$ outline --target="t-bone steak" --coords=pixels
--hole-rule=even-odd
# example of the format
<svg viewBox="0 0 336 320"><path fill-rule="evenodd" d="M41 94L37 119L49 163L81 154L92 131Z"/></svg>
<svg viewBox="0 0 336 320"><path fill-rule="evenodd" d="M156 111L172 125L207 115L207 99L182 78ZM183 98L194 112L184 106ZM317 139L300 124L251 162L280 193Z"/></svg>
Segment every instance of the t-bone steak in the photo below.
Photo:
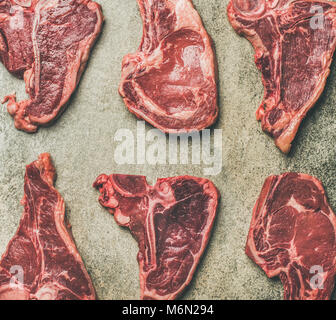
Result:
<svg viewBox="0 0 336 320"><path fill-rule="evenodd" d="M170 133L198 131L211 126L215 121L218 114L216 76L216 62L211 40L204 27L200 17L194 7L191 0L137 0L143 21L143 36L140 47L136 53L125 56L122 63L122 78L119 91L128 109L139 118L147 121L164 132Z"/></svg>
<svg viewBox="0 0 336 320"><path fill-rule="evenodd" d="M99 202L113 214L116 221L120 226L128 227L139 245L138 261L140 268L141 299L170 300L175 299L191 281L196 268L207 245L215 218L219 198L219 194L215 186L209 180L187 176L159 179L154 187L148 185L145 177L141 176L119 175L101 175L93 185L100 190Z"/></svg>
<svg viewBox="0 0 336 320"><path fill-rule="evenodd" d="M252 220L246 247L246 253L255 263L259 265L270 278L279 276L284 287L284 298L292 300L319 300L330 299L334 286L336 267L336 217L329 205L321 182L315 178L306 174L286 173L279 176L271 176L266 180L258 200L254 208Z"/></svg>
<svg viewBox="0 0 336 320"><path fill-rule="evenodd" d="M29 99L17 102L15 95L9 95L3 100L8 103L7 108L9 113L13 116L16 128L28 132L35 132L39 126L46 125L52 122L64 109L78 83L85 68L91 49L101 30L103 19L100 5L89 0L0 0L0 59L11 74L24 79Z"/></svg>
<svg viewBox="0 0 336 320"><path fill-rule="evenodd" d="M55 173L49 154L41 154L38 160L27 166L24 187L24 197L22 203L24 207L24 212L18 230L9 243L7 249L0 262L0 300L80 300L95 299L95 292L89 276L72 238L68 223L64 222L65 207L64 201L53 185Z"/></svg>
<svg viewBox="0 0 336 320"><path fill-rule="evenodd" d="M307 113L314 105L324 90L326 80L330 72L330 67L336 44L336 3L331 1L263 0L231 0L228 7L229 20L236 31L247 38L255 48L255 60L257 67L261 70L264 89L264 98L257 112L257 119L261 121L263 130L273 137L277 146L285 153L289 152L293 141L301 123Z"/></svg>

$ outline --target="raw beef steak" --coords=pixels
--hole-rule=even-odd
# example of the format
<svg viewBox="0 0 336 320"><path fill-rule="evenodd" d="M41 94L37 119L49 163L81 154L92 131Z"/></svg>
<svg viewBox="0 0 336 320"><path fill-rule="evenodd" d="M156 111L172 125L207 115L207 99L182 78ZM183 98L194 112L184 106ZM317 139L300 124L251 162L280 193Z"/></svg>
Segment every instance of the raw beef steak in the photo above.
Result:
<svg viewBox="0 0 336 320"><path fill-rule="evenodd" d="M294 300L316 300L329 299L334 287L336 267L336 217L329 205L321 182L315 178L305 174L287 173L279 176L272 176L267 179L264 185L259 198L254 208L252 220L246 247L246 253L255 263L259 265L270 278L279 276L284 287L284 298Z"/></svg>
<svg viewBox="0 0 336 320"><path fill-rule="evenodd" d="M128 109L138 117L147 121L164 132L174 133L181 132L187 132L205 129L214 123L218 115L216 77L215 67L216 63L211 41L203 25L200 17L194 8L191 0L137 0L139 5L143 23L143 38L137 53L125 56L122 63L122 78L119 91Z"/></svg>
<svg viewBox="0 0 336 320"><path fill-rule="evenodd" d="M262 73L262 79L265 91L263 100L257 112L257 119L261 121L263 130L271 135L275 140L276 145L285 153L289 153L293 141L301 123L306 114L314 105L323 91L328 76L330 72L330 66L336 43L336 3L329 1L315 1L307 0L303 1L291 0L231 0L228 9L229 20L236 31L247 38L255 48L255 63Z"/></svg>
<svg viewBox="0 0 336 320"><path fill-rule="evenodd" d="M0 59L8 70L17 77L24 78L29 99L17 103L15 95L7 96L3 101L8 103L8 111L14 118L16 128L29 132L35 132L39 126L47 125L59 115L66 105L77 85L85 68L92 47L101 30L103 18L100 5L90 0L0 0Z"/></svg>
<svg viewBox="0 0 336 320"><path fill-rule="evenodd" d="M101 194L99 198L101 205L105 207L113 214L116 221L120 226L128 227L138 243L139 247L138 259L140 270L141 299L147 299L168 300L176 298L190 282L197 266L209 240L216 213L219 197L216 187L209 180L186 176L163 179L159 179L154 187L148 185L145 177L141 176L117 175L100 175L93 186L98 188Z"/></svg>
<svg viewBox="0 0 336 320"><path fill-rule="evenodd" d="M19 227L15 235L9 243L7 249L0 262L0 300L62 300L95 299L95 292L89 276L72 238L68 223L64 223L64 201L53 185L55 173L49 154L41 154L38 160L27 166L25 178L23 203L24 211Z"/></svg>

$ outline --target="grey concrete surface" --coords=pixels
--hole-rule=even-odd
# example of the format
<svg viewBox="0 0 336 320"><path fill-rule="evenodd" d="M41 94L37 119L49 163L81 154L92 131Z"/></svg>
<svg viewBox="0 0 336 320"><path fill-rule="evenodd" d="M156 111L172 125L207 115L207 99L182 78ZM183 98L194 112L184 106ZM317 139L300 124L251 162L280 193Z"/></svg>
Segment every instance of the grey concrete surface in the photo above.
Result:
<svg viewBox="0 0 336 320"><path fill-rule="evenodd" d="M136 260L137 244L128 231L117 226L112 217L97 203L98 193L90 186L99 173L122 173L146 175L151 183L157 178L186 174L204 177L202 165L119 165L114 161L115 133L119 128L136 129L136 118L127 111L117 91L120 78L121 60L124 55L137 49L140 42L142 30L136 0L96 0L102 5L106 21L102 35L93 51L88 67L67 110L53 126L40 129L38 133L31 135L15 130L12 119L3 106L0 111L0 255L4 252L7 244L17 228L22 211L20 203L23 193L23 179L25 165L35 160L40 152L51 152L58 174L56 186L66 201L67 212L76 242L100 299L139 299L138 265ZM263 92L260 75L254 64L253 50L248 41L235 34L227 19L226 12L227 0L193 0L215 44L219 69L220 118L215 127L223 129L223 169L221 174L209 178L216 184L222 195L218 216L211 241L192 283L181 298L188 299L281 299L283 290L279 279L271 280L253 263L244 255L244 247L254 204L267 176L288 171L297 171L314 175L323 181L332 206L336 209L335 157L336 123L335 119L336 105L336 69L334 63L325 91L316 106L304 121L289 156L282 155L271 139L262 132L259 124L255 119L255 112L262 98ZM0 70L0 98L16 90L19 98L25 98L24 82L14 79L1 65Z"/></svg>

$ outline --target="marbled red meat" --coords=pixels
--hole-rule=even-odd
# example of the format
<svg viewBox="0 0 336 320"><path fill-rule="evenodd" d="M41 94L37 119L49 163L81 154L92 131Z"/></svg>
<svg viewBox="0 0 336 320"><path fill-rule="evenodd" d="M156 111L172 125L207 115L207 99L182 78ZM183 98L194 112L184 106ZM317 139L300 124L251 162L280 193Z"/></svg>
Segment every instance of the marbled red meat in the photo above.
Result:
<svg viewBox="0 0 336 320"><path fill-rule="evenodd" d="M139 247L138 259L140 270L141 299L171 300L177 297L190 282L202 255L207 245L215 218L219 197L217 189L209 180L187 176L159 179L154 187L148 185L145 177L141 176L117 175L101 175L93 185L100 191L99 203L113 214L116 221L120 226L128 227L138 243Z"/></svg>
<svg viewBox="0 0 336 320"><path fill-rule="evenodd" d="M13 0L0 0L0 59L10 73L20 78L24 78L29 99L17 103L15 95L8 96L3 100L8 103L8 111L13 117L16 128L29 132L35 132L39 126L46 125L52 122L64 109L78 83L85 68L91 49L101 30L103 19L100 5L90 0L25 0L21 1Z"/></svg>
<svg viewBox="0 0 336 320"><path fill-rule="evenodd" d="M211 41L203 25L200 17L194 8L191 0L137 0L139 5L143 23L143 36L141 44L136 54L129 54L124 57L122 64L122 78L119 91L128 109L138 117L147 121L164 132L174 133L179 132L187 132L205 129L214 123L218 114L216 78L216 63Z"/></svg>
<svg viewBox="0 0 336 320"><path fill-rule="evenodd" d="M24 197L22 202L24 209L18 230L9 243L0 263L0 300L87 300L95 299L95 292L90 278L74 243L68 223L64 221L65 208L64 201L53 185L55 173L49 154L41 154L38 160L27 166L24 187Z"/></svg>
<svg viewBox="0 0 336 320"><path fill-rule="evenodd" d="M271 176L266 180L254 210L246 247L246 253L255 263L259 265L270 278L279 276L284 287L284 298L288 300L319 300L330 299L334 287L336 270L336 217L328 203L322 183L314 177L305 174L291 173L286 173L279 176Z"/></svg>
<svg viewBox="0 0 336 320"><path fill-rule="evenodd" d="M257 112L257 119L261 121L263 130L273 137L277 146L285 153L289 152L302 120L317 101L324 89L327 78L330 72L330 67L336 44L336 3L331 1L297 0L231 0L228 7L228 16L232 25L237 32L247 38L255 48L255 62L262 74L262 80L264 87L264 98Z"/></svg>

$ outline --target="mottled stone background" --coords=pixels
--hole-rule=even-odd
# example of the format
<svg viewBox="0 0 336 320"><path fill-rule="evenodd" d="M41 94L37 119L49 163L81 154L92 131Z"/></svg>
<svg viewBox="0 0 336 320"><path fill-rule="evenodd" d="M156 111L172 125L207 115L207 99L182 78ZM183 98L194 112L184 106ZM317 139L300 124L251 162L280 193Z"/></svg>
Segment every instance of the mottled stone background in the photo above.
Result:
<svg viewBox="0 0 336 320"><path fill-rule="evenodd" d="M22 212L20 203L23 193L23 181L25 165L35 160L40 152L51 152L58 174L56 186L66 201L67 214L71 223L74 237L100 299L139 299L138 267L136 259L137 245L128 231L117 226L112 217L97 202L98 193L90 186L99 173L122 173L146 175L151 183L157 178L187 174L203 176L203 166L150 166L146 165L128 166L118 166L114 161L114 133L120 128L136 129L136 118L127 111L117 91L120 77L121 61L125 54L136 50L140 42L142 29L136 0L97 0L103 7L106 23L101 37L95 47L87 69L67 110L53 126L40 129L38 133L32 135L18 131L14 128L12 119L3 105L0 112L0 253L4 252L8 242L15 232ZM263 90L259 73L255 67L252 48L248 41L236 35L229 23L226 14L227 0L194 0L194 4L202 17L205 25L215 44L219 68L219 93L220 117L215 128L223 128L223 172L219 175L211 178L221 191L222 199L212 239L192 283L181 298L188 299L282 299L282 287L278 279L271 280L253 263L244 255L244 247L251 217L252 209L267 176L288 171L298 171L314 175L323 181L332 206L336 209L335 157L336 123L335 119L336 69L334 64L323 95L315 107L304 121L289 156L282 155L269 137L262 133L260 125L255 119L255 112L262 98ZM19 99L25 98L24 83L14 78L1 65L0 70L0 98L16 90Z"/></svg>

